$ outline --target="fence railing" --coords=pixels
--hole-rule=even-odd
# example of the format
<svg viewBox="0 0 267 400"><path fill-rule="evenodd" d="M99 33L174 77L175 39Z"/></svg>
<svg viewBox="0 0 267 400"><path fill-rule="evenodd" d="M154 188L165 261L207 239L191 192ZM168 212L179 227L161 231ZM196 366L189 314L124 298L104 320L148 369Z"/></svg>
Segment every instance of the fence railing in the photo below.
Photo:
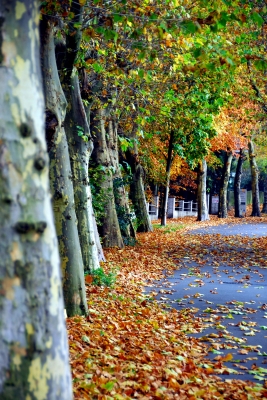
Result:
<svg viewBox="0 0 267 400"><path fill-rule="evenodd" d="M184 211L197 212L197 202L193 201L186 201L178 199L175 199L175 211Z"/></svg>
<svg viewBox="0 0 267 400"><path fill-rule="evenodd" d="M197 202L193 201L187 201L175 198L176 197L169 197L168 200L167 218L178 218L188 216L197 216ZM147 207L150 217L152 220L157 219L159 218L159 214L160 204L159 196L154 196L153 200L151 203L147 203Z"/></svg>

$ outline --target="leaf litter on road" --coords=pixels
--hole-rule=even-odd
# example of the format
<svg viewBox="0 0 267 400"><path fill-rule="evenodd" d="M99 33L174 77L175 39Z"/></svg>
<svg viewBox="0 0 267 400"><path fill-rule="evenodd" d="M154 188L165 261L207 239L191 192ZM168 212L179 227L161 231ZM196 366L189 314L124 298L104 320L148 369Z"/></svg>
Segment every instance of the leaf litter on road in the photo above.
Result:
<svg viewBox="0 0 267 400"><path fill-rule="evenodd" d="M106 252L107 262L102 265L107 273L118 267L116 284L111 288L87 285L90 313L88 317L67 318L71 363L73 374L75 399L254 399L267 397L266 368L261 364L266 362L264 348L247 344L249 336L242 333L247 333L255 336L264 331L264 322L258 326L253 323L253 315L260 310L266 314L266 303L257 304L259 300L255 297L261 289L248 288L251 299L244 301L230 298L228 304L220 304L215 300L205 302L205 296L199 292L213 276L217 283L227 275L219 269L222 263L227 261L227 267L236 280L248 283L253 275L260 279L261 269L266 267L266 238L231 237L219 235L198 237L185 233L193 227L206 226L215 226L223 220L214 219L206 223L195 223L191 217L178 221L184 225L184 229L179 231L171 230L167 233L160 229L148 234L139 234L137 247L127 247L121 251L110 249ZM185 296L179 292L176 302L171 300L173 283L170 278L175 270L183 270L188 262L196 264L180 277L184 280L191 279L195 283L187 289L195 292ZM243 334L241 338L230 334L231 323ZM252 251L241 256L238 250L241 245ZM201 301L209 307L200 312L196 303ZM254 382L242 379L242 373L249 373ZM245 272L238 278L240 261ZM153 286L149 293L144 293L144 286ZM222 379L218 376L236 376L230 379ZM154 301L157 296L162 297L161 301ZM226 257L225 249L232 255ZM202 269L207 267L212 269L208 272ZM231 223L236 223L235 219L230 219ZM217 286L213 285L214 292Z"/></svg>

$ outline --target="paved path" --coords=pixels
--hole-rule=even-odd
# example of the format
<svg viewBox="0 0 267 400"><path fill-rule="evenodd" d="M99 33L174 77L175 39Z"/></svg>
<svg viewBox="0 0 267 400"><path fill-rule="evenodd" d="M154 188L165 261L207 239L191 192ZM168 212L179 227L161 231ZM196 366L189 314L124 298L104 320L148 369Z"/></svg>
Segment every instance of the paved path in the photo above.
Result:
<svg viewBox="0 0 267 400"><path fill-rule="evenodd" d="M262 382L267 378L267 256L267 250L262 254L257 251L257 238L267 235L267 223L227 225L197 229L187 233L190 245L186 254L186 249L169 255L177 261L179 268L172 276L165 279L157 285L159 289L158 300L168 304L177 309L188 308L194 308L196 317L200 316L204 318L206 328L203 332L189 335L201 338L210 345L209 359L221 358L230 353L234 358L225 364L232 369L229 375L222 375L222 378L247 379ZM220 235L232 236L220 242ZM251 238L244 243L243 237ZM155 291L155 287L147 289ZM195 254L192 261L191 254Z"/></svg>
<svg viewBox="0 0 267 400"><path fill-rule="evenodd" d="M267 223L259 223L255 224L247 223L239 223L241 224L226 225L216 226L198 229L193 230L189 233L194 234L219 234L228 236L229 235L239 235L253 237L258 237L267 236Z"/></svg>

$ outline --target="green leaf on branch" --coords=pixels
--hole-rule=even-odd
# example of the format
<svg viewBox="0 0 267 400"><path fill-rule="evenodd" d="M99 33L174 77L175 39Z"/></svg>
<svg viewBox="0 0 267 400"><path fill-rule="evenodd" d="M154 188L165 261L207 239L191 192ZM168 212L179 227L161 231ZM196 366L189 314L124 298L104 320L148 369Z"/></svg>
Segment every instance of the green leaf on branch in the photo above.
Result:
<svg viewBox="0 0 267 400"><path fill-rule="evenodd" d="M264 22L264 21L260 14L256 12L254 12L251 14L251 18L253 21L254 22L259 26L262 26Z"/></svg>

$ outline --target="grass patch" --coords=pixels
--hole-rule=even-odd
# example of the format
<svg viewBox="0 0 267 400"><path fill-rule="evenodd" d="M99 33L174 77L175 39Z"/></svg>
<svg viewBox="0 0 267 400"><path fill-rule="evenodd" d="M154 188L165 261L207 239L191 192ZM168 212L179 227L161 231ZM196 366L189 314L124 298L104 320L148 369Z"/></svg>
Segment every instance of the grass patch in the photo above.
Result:
<svg viewBox="0 0 267 400"><path fill-rule="evenodd" d="M117 272L111 272L105 273L105 271L101 268L99 268L95 270L89 275L92 277L92 284L96 286L100 286L113 287L116 281L117 274L115 273Z"/></svg>
<svg viewBox="0 0 267 400"><path fill-rule="evenodd" d="M178 231L182 229L187 225L183 224L180 224L174 224L163 226L160 224L153 224L153 228L162 230L165 233L169 233Z"/></svg>

